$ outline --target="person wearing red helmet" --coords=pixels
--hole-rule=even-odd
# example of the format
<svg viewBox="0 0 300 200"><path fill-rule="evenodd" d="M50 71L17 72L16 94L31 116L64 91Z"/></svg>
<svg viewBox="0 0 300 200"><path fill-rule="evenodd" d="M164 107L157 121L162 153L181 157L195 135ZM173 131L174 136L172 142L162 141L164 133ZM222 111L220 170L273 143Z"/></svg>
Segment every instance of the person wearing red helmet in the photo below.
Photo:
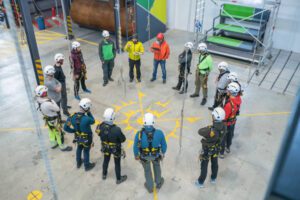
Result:
<svg viewBox="0 0 300 200"><path fill-rule="evenodd" d="M151 52L155 53L154 54L154 62L152 78L150 81L152 82L156 80L157 70L159 64L161 65L163 82L165 85L166 81L166 60L169 58L170 52L169 46L165 40L163 33L158 33L156 37L157 40L152 44L151 48Z"/></svg>

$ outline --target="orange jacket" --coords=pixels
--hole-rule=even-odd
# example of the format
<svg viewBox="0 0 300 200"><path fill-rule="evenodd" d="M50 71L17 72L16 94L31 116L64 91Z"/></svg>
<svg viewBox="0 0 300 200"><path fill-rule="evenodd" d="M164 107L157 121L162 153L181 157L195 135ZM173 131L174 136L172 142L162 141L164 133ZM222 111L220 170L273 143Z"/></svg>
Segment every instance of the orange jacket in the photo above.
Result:
<svg viewBox="0 0 300 200"><path fill-rule="evenodd" d="M157 60L165 60L169 58L170 52L169 46L165 40L162 44L159 44L156 40L152 45L151 49L151 52L155 53L154 54L154 59Z"/></svg>

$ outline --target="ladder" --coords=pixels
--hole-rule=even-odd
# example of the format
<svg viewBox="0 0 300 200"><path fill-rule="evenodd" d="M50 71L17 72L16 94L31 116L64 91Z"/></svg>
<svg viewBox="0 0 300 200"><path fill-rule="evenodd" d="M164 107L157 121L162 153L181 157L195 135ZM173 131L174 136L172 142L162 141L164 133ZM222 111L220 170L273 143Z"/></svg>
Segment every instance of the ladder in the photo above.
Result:
<svg viewBox="0 0 300 200"><path fill-rule="evenodd" d="M199 35L202 34L203 34L203 24L204 20L205 4L205 0L196 0L195 16L194 23L194 27L195 39L194 41L195 45L198 45L199 41Z"/></svg>

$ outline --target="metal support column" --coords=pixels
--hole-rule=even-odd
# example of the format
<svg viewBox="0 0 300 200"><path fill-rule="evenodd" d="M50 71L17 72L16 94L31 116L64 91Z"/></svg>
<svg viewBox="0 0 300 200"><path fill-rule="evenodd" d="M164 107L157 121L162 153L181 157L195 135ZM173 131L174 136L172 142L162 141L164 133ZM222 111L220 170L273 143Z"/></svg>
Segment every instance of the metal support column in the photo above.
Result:
<svg viewBox="0 0 300 200"><path fill-rule="evenodd" d="M23 23L25 30L26 35L30 53L34 69L36 80L38 85L43 85L44 83L44 79L41 62L38 50L38 48L32 23L32 19L30 13L28 2L27 0L21 0L23 1L19 1L20 5L20 9L22 14L23 19Z"/></svg>
<svg viewBox="0 0 300 200"><path fill-rule="evenodd" d="M118 0L114 0L114 9L115 25L115 31L116 43L116 47L118 51L118 53L121 53L122 49L122 40L121 31L120 14L120 1Z"/></svg>
<svg viewBox="0 0 300 200"><path fill-rule="evenodd" d="M70 14L70 5L68 1L69 0L61 0L61 4L64 17L64 21L67 37L68 40L73 40L74 38L74 36L72 26L72 22Z"/></svg>

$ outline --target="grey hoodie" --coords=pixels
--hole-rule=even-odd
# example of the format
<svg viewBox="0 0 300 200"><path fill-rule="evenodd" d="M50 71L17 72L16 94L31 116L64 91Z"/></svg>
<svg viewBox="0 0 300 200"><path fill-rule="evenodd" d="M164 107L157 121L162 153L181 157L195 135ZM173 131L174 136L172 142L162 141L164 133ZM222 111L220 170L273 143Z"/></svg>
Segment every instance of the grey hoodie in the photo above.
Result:
<svg viewBox="0 0 300 200"><path fill-rule="evenodd" d="M50 99L46 97L46 98L37 97L37 103L39 104L39 108L42 114L48 117L57 117L60 110L58 106L54 100L50 100Z"/></svg>

